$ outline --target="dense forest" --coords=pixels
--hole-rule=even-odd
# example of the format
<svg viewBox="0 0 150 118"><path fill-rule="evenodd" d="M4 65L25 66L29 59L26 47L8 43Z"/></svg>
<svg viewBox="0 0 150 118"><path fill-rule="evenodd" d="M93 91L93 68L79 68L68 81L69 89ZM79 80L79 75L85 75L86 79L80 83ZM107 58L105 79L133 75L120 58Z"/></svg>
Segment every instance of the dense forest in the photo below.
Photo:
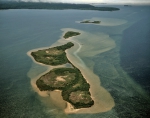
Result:
<svg viewBox="0 0 150 118"><path fill-rule="evenodd" d="M55 66L57 65L66 64L68 61L69 63L69 61L66 56L65 50L71 48L73 45L74 47L74 44L70 42L67 42L69 43L63 45L47 49L43 50L39 50L35 52L32 52L31 54L37 62L43 63L43 64Z"/></svg>
<svg viewBox="0 0 150 118"><path fill-rule="evenodd" d="M94 103L94 101L92 100L90 92L89 93L90 86L85 79L82 74L80 70L73 65L68 59L66 55L65 50L69 49L70 48L75 45L71 42L69 42L63 45L51 48L42 50L35 51L37 52L32 52L31 54L37 62L43 63L43 64L55 66L64 64L68 63L73 67L71 68L55 68L51 70L47 73L41 76L36 82L37 87L42 91L49 91L58 90L62 90L62 96L64 100L69 102L70 103L75 107L73 108L84 108L91 107ZM77 33L77 34L81 34L77 32L68 31L70 37L71 36Z"/></svg>
<svg viewBox="0 0 150 118"><path fill-rule="evenodd" d="M51 3L35 2L8 2L0 1L0 9L56 9L60 10L67 9L73 9L88 10L92 10L107 11L112 11L119 10L118 8L110 7L95 7L91 5L87 4L76 4L60 3Z"/></svg>

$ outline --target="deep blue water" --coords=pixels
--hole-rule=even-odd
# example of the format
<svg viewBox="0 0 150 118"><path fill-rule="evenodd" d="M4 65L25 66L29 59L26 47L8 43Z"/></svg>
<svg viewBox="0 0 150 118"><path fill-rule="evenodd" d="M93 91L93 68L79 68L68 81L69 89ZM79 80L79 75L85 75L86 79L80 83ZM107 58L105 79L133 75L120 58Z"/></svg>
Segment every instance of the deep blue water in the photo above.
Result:
<svg viewBox="0 0 150 118"><path fill-rule="evenodd" d="M150 94L150 26L150 21L147 19L150 19L150 16L148 16L146 17L134 24L126 30L124 32L123 40L122 40L120 53L121 55L121 64L125 71L131 76L140 84L142 85L144 89L148 91Z"/></svg>
<svg viewBox="0 0 150 118"><path fill-rule="evenodd" d="M147 65L140 68L133 65L135 68L142 69L149 69L149 42L148 37L149 39L149 29L148 25L149 25L148 17L150 12L149 7L139 7L121 7L121 11L111 12L90 11L70 10L6 10L0 11L0 91L0 112L1 110L0 117L3 118L11 117L19 118L17 117L36 118L44 118L48 117L53 118L67 117L71 118L82 117L91 118L105 117L103 118L112 117L114 118L119 117L126 117L128 112L131 116L140 117L144 117L144 114L149 113L144 109L140 111L143 113L138 113L140 112L133 109L136 105L128 106L130 105L125 106L124 101L132 102L136 103L135 98L139 96L139 93L132 97L135 99L124 99L130 97L125 94L122 95L116 88L115 90L116 85L109 83L108 79L101 77L101 72L95 71L101 78L102 84L105 88L109 90L112 96L115 97L116 106L111 111L104 113L94 114L86 115L88 114L76 115L66 115L62 113L55 114L46 112L49 108L42 103L41 102L38 94L33 91L30 82L30 78L27 77L27 74L33 63L32 61L26 54L29 50L42 47L49 46L55 42L59 39L62 33L61 28L73 28L82 30L87 31L92 33L99 32L105 32L116 41L118 47L116 53L112 52L108 52L108 54L99 55L99 57L93 57L100 64L100 59L110 53L119 54L120 43L121 45L121 57L123 57L127 51L131 52L129 47L127 50L126 47L127 46L133 47L134 41L129 40L130 35L135 39L139 39L137 44L143 44L141 50L137 52L143 54L143 58L147 61L142 65ZM111 27L105 26L86 25L75 23L75 21L79 21L85 19L89 19L93 17L114 18L123 19L127 20L130 27L125 31L121 34L116 32L118 28L124 27L124 25ZM137 105L145 105L141 108L145 107L148 111L149 106L149 102L144 99L145 103L142 102ZM146 82L146 86L149 86L149 74L148 74L142 87ZM135 29L140 28L140 22L142 25L142 31L141 30L130 33ZM147 36L143 40L138 36L143 31L142 35ZM115 68L120 68L119 62L114 62ZM132 58L132 52L131 55L125 56L125 60ZM97 63L94 68L97 70L100 68ZM119 78L116 78L115 83L119 82ZM137 77L131 75L135 81ZM131 83L125 83L127 87ZM123 40L118 41L116 37ZM149 71L143 71L144 73L149 73ZM124 57L121 61L124 63ZM135 56L133 56L138 58L138 54ZM116 60L110 56L112 60ZM128 68L128 64L124 69ZM141 81L138 77L137 81ZM121 58L118 55L117 59ZM125 78L124 75L120 77ZM126 42L126 36L128 40ZM136 73L140 71L134 71ZM131 109L129 113L128 109ZM132 60L135 61L135 58ZM123 102L120 101L123 100Z"/></svg>

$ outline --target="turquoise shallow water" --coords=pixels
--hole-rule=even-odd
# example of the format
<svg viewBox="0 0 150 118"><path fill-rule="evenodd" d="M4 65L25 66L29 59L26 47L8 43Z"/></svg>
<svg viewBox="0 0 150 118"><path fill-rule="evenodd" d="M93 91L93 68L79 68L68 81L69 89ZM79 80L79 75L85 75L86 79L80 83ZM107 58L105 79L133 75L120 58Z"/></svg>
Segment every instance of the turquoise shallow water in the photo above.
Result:
<svg viewBox="0 0 150 118"><path fill-rule="evenodd" d="M110 117L114 118L119 117L144 117L147 115L150 108L149 97L143 89L141 91L141 86L131 80L135 80L133 79L124 71L120 65L120 45L123 35L123 31L137 22L143 19L143 18L148 19L149 14L149 7L121 7L121 11L111 12L90 11L70 10L62 10L64 11L56 10L6 10L0 11L0 78L0 88L1 92L0 97L0 107L1 111L0 116L3 117L19 117L44 118L48 117L53 118L60 118L64 117L73 118L79 117L94 118L102 117L106 118ZM30 58L26 54L29 50L42 47L49 46L55 42L59 39L62 33L61 28L73 28L78 29L97 35L102 32L108 35L116 43L116 47L104 53L97 54L92 57L81 57L90 68L94 61L96 64L93 68L95 73L100 77L101 85L109 91L113 97L115 101L116 105L112 110L104 113L92 114L79 114L66 115L53 104L47 106L41 99L38 94L34 92L31 86L30 82L30 78L28 78L27 74L31 67L39 68L39 65L34 64ZM122 25L114 26L106 26L88 25L76 23L75 21L80 21L84 19L96 18L105 18L122 19L128 22ZM45 68L41 66L39 72L44 72ZM58 109L54 112L53 109Z"/></svg>

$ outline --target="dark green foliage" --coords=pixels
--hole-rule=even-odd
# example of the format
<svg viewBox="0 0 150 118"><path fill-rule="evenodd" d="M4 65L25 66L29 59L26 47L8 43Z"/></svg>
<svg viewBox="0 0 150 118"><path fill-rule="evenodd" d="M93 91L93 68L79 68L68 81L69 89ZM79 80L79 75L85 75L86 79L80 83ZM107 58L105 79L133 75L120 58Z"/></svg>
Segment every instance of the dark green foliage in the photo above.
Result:
<svg viewBox="0 0 150 118"><path fill-rule="evenodd" d="M112 11L119 10L118 8L110 7L96 7L91 5L85 4L75 4L59 3L51 3L35 2L9 2L11 1L7 2L3 1L4 2L0 1L0 9L54 9L58 10L61 9L59 10L64 9L73 9L88 10L92 10L107 11Z"/></svg>
<svg viewBox="0 0 150 118"><path fill-rule="evenodd" d="M41 77L36 81L36 83L38 87L41 91L50 90L52 91L58 89L58 90L62 90L62 96L64 100L69 102L76 108L84 108L92 106L94 103L94 101L89 102L88 104L82 103L75 103L77 104L72 103L69 99L69 97L71 93L71 92L80 91L86 91L86 93L90 95L90 94L89 90L90 86L86 81L84 77L82 75L80 71L80 70L75 67L76 68L56 68L47 73ZM75 79L70 80L72 81L67 81L64 85L66 86L62 87L58 87L60 86L54 87L50 85L45 84L41 78L47 74L50 73L54 73L58 76L65 76L69 73L70 74L74 74L75 78ZM79 85L75 87L76 84L77 84Z"/></svg>
<svg viewBox="0 0 150 118"><path fill-rule="evenodd" d="M61 50L65 51L65 50L70 48L75 45L71 42L67 42L69 43L59 46L55 47L59 50Z"/></svg>
<svg viewBox="0 0 150 118"><path fill-rule="evenodd" d="M70 101L69 98L70 94L75 91L84 91L90 96L89 90L90 86L86 81L82 74L81 75L81 71L77 68L68 60L66 55L65 50L75 45L69 41L68 43L63 45L47 49L43 50L39 50L35 52L32 52L31 54L37 62L39 62L48 65L58 65L62 64L69 63L71 64L73 68L55 68L53 69L49 72L40 77L36 82L37 87L42 91L52 90L50 91L57 90L62 90L62 95L63 99L69 102L76 108L84 108L92 106L94 103L94 101L92 101L88 103L80 103L80 102L75 104ZM70 35L78 35L81 33L73 32L67 32L66 35L67 38ZM61 79L65 79L62 81L58 81L57 78L59 76L64 77ZM87 98L90 99L91 99L91 97Z"/></svg>
<svg viewBox="0 0 150 118"><path fill-rule="evenodd" d="M38 62L48 65L54 65L52 66L64 64L68 62L68 60L65 55L67 54L65 52L60 55L49 55L47 54L39 56L35 54L37 53L32 52L31 54L37 62ZM53 60L50 60L45 57L48 56L53 57Z"/></svg>
<svg viewBox="0 0 150 118"><path fill-rule="evenodd" d="M73 73L77 74L75 70L71 68L56 68L50 71L55 72L55 74L59 76L60 75L66 75L66 72Z"/></svg>
<svg viewBox="0 0 150 118"><path fill-rule="evenodd" d="M102 21L94 21L92 23L98 24Z"/></svg>
<svg viewBox="0 0 150 118"><path fill-rule="evenodd" d="M62 91L62 93L63 99L67 101L73 105L75 109L83 108L92 107L90 106L94 105L94 101L92 99L90 102L86 103L83 102L85 101L81 102L82 101L74 103L69 99L69 97L71 93L72 92L83 91L79 89L78 90L74 90L70 92L69 91L71 90L66 91ZM85 93L85 97L88 96L89 98L87 99L91 99L90 95L91 97L91 95L89 91L85 91L83 90Z"/></svg>
<svg viewBox="0 0 150 118"><path fill-rule="evenodd" d="M81 23L90 23L90 21L88 20L84 21L79 22Z"/></svg>
<svg viewBox="0 0 150 118"><path fill-rule="evenodd" d="M87 104L79 102L78 102L75 104L74 105L70 100L71 104L73 104L74 107L75 108L77 109L82 108L87 108L92 106L93 104L94 106L94 101L93 100Z"/></svg>
<svg viewBox="0 0 150 118"><path fill-rule="evenodd" d="M81 23L89 23L100 24L101 21L91 21L88 20L80 22Z"/></svg>
<svg viewBox="0 0 150 118"><path fill-rule="evenodd" d="M64 37L65 39L70 37L80 35L80 33L79 32L67 31L69 32L65 33Z"/></svg>
<svg viewBox="0 0 150 118"><path fill-rule="evenodd" d="M37 87L42 91L52 90L51 91L55 90L55 88L53 88L45 84L44 84L43 80L39 79L36 81L36 82Z"/></svg>
<svg viewBox="0 0 150 118"><path fill-rule="evenodd" d="M49 73L55 72L54 73L58 76L64 76L68 74L68 73L70 74L74 74L75 78L76 79L74 79L68 83L69 82L65 82L68 84L63 88L60 88L64 90L64 91L68 91L70 94L70 92L80 90L89 91L90 85L86 82L85 77L84 79L81 73L81 72L74 68L56 68L52 70L44 75L39 78L41 79L38 79L36 84L38 84L38 87L43 90L48 90L48 87L51 87L49 85L47 88L47 85L45 88L43 80L41 80L42 77ZM75 85L75 84L79 84L81 86L75 87L71 87Z"/></svg>
<svg viewBox="0 0 150 118"><path fill-rule="evenodd" d="M47 49L44 50L39 50L35 52L32 52L31 54L37 62L43 63L43 64L56 66L57 65L61 65L66 63L70 63L69 62L66 56L65 50L72 47L73 45L74 47L74 44L70 42L68 42L68 43L61 46L59 46L51 48L48 49L49 51L53 50L56 51L54 50L61 52L58 54L52 54L46 53L46 51Z"/></svg>

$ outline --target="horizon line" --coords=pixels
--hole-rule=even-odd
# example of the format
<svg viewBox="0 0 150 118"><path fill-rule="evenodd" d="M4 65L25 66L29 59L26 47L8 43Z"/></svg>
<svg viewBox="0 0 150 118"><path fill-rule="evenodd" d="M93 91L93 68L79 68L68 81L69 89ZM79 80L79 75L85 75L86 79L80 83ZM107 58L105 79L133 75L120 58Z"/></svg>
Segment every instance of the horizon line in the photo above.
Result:
<svg viewBox="0 0 150 118"><path fill-rule="evenodd" d="M95 2L91 3L93 2L55 2L51 1L53 2L43 1L24 1L18 0L12 1L10 0L6 1L4 0L0 0L0 2L18 2L33 3L62 3L66 4L64 3L69 4L84 4L99 5L150 5L150 2L136 2L138 3L130 2L126 2L122 3L120 2L121 3L109 2L110 3L98 2L100 3Z"/></svg>

